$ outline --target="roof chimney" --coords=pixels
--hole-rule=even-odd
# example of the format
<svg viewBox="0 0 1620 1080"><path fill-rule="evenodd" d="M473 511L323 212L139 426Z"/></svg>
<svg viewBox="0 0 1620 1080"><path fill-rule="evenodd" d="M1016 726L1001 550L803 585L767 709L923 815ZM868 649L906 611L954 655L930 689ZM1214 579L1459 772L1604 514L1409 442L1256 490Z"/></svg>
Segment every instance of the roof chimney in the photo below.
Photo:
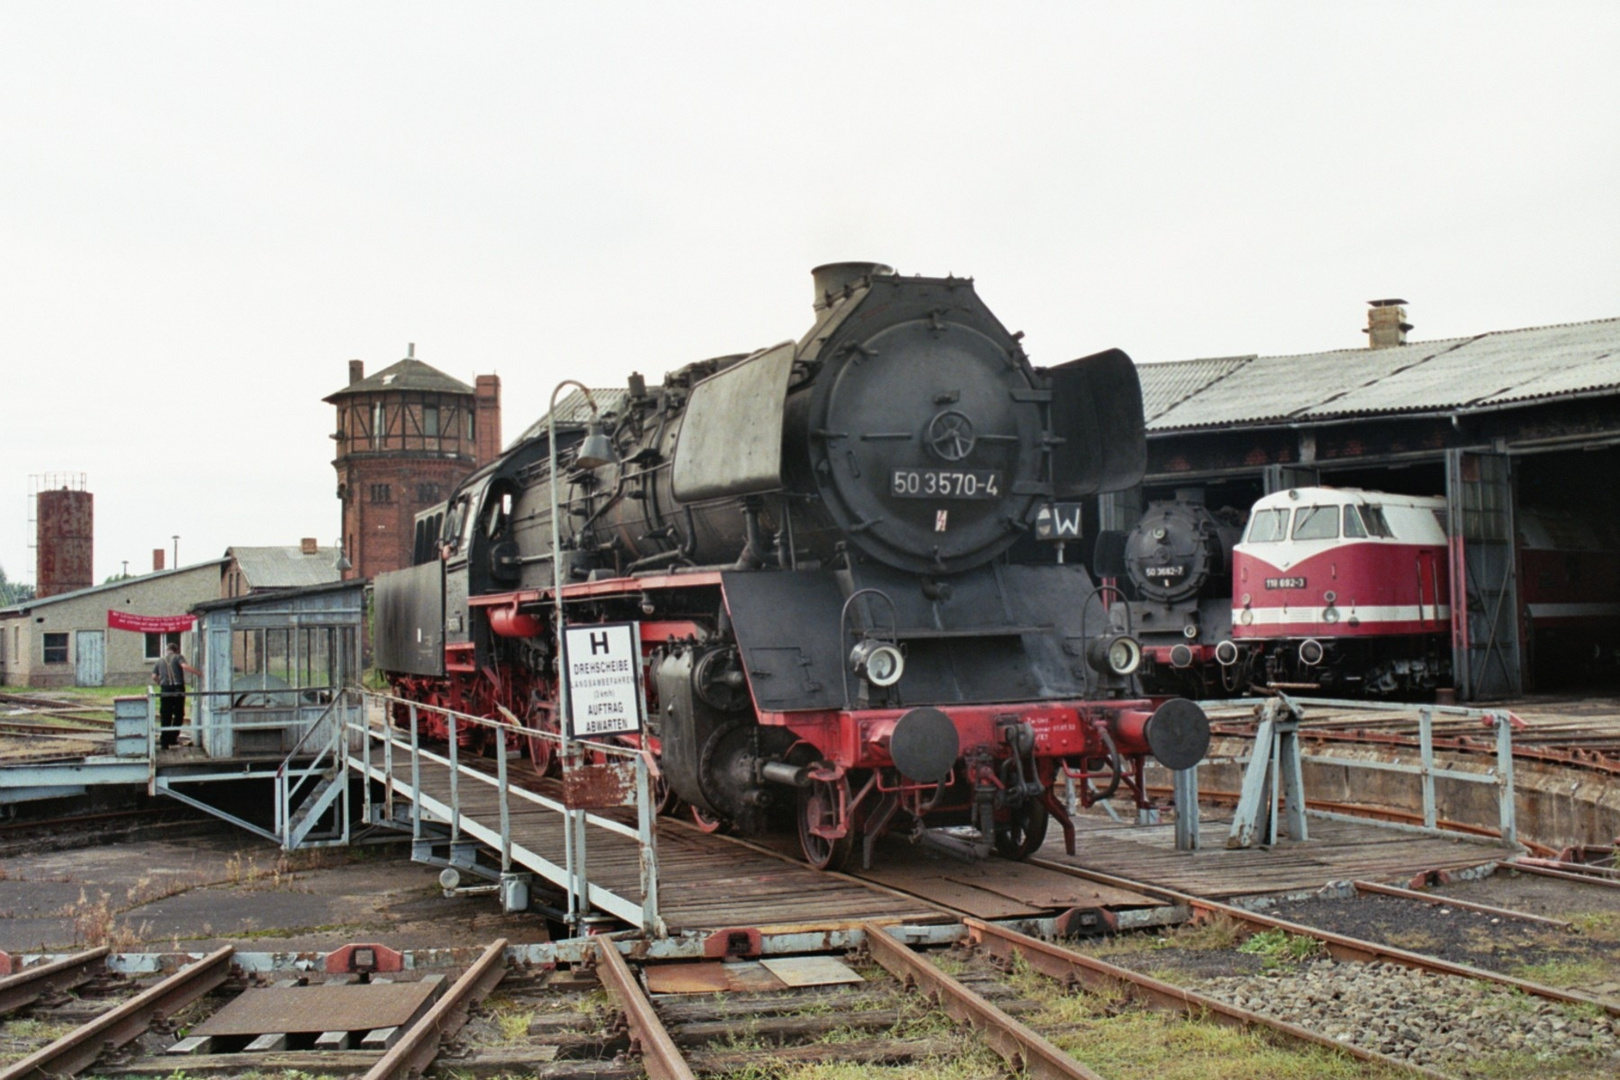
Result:
<svg viewBox="0 0 1620 1080"><path fill-rule="evenodd" d="M301 539L301 554L306 555L314 555L318 553L317 539L307 537Z"/></svg>
<svg viewBox="0 0 1620 1080"><path fill-rule="evenodd" d="M1406 344L1406 332L1414 328L1406 321L1405 300L1400 299L1369 300L1368 325L1363 332L1369 335L1368 348L1377 349Z"/></svg>
<svg viewBox="0 0 1620 1080"><path fill-rule="evenodd" d="M501 383L497 374L475 376L476 440L474 450L477 462L481 465L494 461L501 453Z"/></svg>
<svg viewBox="0 0 1620 1080"><path fill-rule="evenodd" d="M152 550L152 568L154 572L165 570L165 549L160 547Z"/></svg>
<svg viewBox="0 0 1620 1080"><path fill-rule="evenodd" d="M363 360L357 359L352 359L348 362L349 374L349 385L353 385L364 379L364 364Z"/></svg>

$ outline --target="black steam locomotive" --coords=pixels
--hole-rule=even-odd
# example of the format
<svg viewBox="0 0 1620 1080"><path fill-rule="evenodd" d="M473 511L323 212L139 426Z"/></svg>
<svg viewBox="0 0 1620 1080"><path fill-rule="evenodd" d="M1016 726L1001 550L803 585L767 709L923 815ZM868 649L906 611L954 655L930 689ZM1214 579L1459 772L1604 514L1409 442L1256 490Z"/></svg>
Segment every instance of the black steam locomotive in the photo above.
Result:
<svg viewBox="0 0 1620 1080"><path fill-rule="evenodd" d="M1237 691L1236 679L1226 686L1222 676L1237 674L1216 663L1217 646L1232 637L1232 549L1242 535L1243 513L1227 506L1210 511L1200 489L1177 490L1174 499L1151 502L1129 534L1107 533L1099 535L1094 569L1102 576L1120 579L1128 619L1125 625L1143 644L1142 681L1149 692L1202 698Z"/></svg>
<svg viewBox="0 0 1620 1080"><path fill-rule="evenodd" d="M834 868L889 831L1020 859L1039 847L1055 814L1072 852L1075 833L1056 790L1068 773L1086 804L1125 785L1145 807L1144 755L1177 769L1197 763L1208 745L1207 719L1194 703L1144 698L1135 677L1141 646L1116 628L1090 576L1031 540L1033 522L1048 503L1135 484L1145 463L1141 400L1134 365L1117 349L1039 370L963 278L906 277L864 262L816 269L815 323L800 340L684 366L653 388L636 375L595 422L559 424L558 476L545 435L526 439L467 480L443 506L419 519L419 565L379 577L375 585L377 657L399 695L489 717L508 712L536 731L559 731L559 644L554 638L553 500L566 622L636 627L649 724L629 738L656 751L668 786L702 821L750 832L795 824L808 862ZM525 739L537 769L550 767L551 740ZM575 701L572 734L592 731Z"/></svg>

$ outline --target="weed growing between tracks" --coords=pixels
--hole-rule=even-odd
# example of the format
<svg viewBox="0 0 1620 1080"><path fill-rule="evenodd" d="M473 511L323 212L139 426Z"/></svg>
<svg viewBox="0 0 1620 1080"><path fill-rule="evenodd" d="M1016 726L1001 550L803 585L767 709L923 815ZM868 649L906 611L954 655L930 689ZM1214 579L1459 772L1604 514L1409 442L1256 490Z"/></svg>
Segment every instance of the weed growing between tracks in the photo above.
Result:
<svg viewBox="0 0 1620 1080"><path fill-rule="evenodd" d="M1039 1008L1024 1020L1077 1060L1113 1080L1374 1080L1409 1075L1402 1071L1369 1064L1316 1047L1303 1047L1281 1040L1260 1029L1242 1030L1207 1020L1149 1009L1131 1000L1123 989L1104 991L1071 990L1030 968L1020 955L1008 967L1007 984ZM1230 946L1233 936L1220 929L1192 936L1212 949ZM1294 947L1283 943L1283 952Z"/></svg>

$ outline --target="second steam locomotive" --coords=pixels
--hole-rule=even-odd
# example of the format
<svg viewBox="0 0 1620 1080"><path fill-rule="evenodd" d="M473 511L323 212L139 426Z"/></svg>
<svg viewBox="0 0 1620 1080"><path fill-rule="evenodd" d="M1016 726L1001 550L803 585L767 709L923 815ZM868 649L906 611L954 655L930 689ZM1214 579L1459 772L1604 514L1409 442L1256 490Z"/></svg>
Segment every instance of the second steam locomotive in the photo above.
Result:
<svg viewBox="0 0 1620 1080"><path fill-rule="evenodd" d="M1126 788L1146 807L1145 757L1179 770L1197 764L1209 743L1206 717L1193 702L1144 697L1135 675L1142 647L1116 626L1090 574L1031 540L1033 523L1048 504L1136 484L1145 460L1140 388L1130 358L1114 349L1047 369L1035 367L966 279L901 276L877 264L836 264L815 270L815 323L799 340L684 366L653 387L634 375L590 423L559 423L556 467L545 435L523 439L419 521L418 565L376 579L377 659L400 696L491 718L510 713L535 733L558 733L561 662L552 623L560 601L568 625L634 625L649 724L628 739L656 752L668 788L705 820L750 832L795 827L808 862L835 869L888 832L1020 859L1040 847L1055 816L1072 852L1075 834L1058 787L1071 777L1084 804ZM547 768L556 742L542 735L522 740L540 770ZM576 709L572 734L588 734Z"/></svg>

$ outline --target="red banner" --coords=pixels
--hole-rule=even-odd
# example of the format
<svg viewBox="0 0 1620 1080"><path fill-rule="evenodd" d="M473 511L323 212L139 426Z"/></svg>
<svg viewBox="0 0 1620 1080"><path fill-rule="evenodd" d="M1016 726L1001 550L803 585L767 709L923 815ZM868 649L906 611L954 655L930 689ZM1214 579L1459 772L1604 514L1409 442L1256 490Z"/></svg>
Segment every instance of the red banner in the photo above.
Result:
<svg viewBox="0 0 1620 1080"><path fill-rule="evenodd" d="M108 628L147 633L167 633L191 630L195 627L196 617L191 615L159 616L133 614L109 609L107 615L107 624Z"/></svg>

